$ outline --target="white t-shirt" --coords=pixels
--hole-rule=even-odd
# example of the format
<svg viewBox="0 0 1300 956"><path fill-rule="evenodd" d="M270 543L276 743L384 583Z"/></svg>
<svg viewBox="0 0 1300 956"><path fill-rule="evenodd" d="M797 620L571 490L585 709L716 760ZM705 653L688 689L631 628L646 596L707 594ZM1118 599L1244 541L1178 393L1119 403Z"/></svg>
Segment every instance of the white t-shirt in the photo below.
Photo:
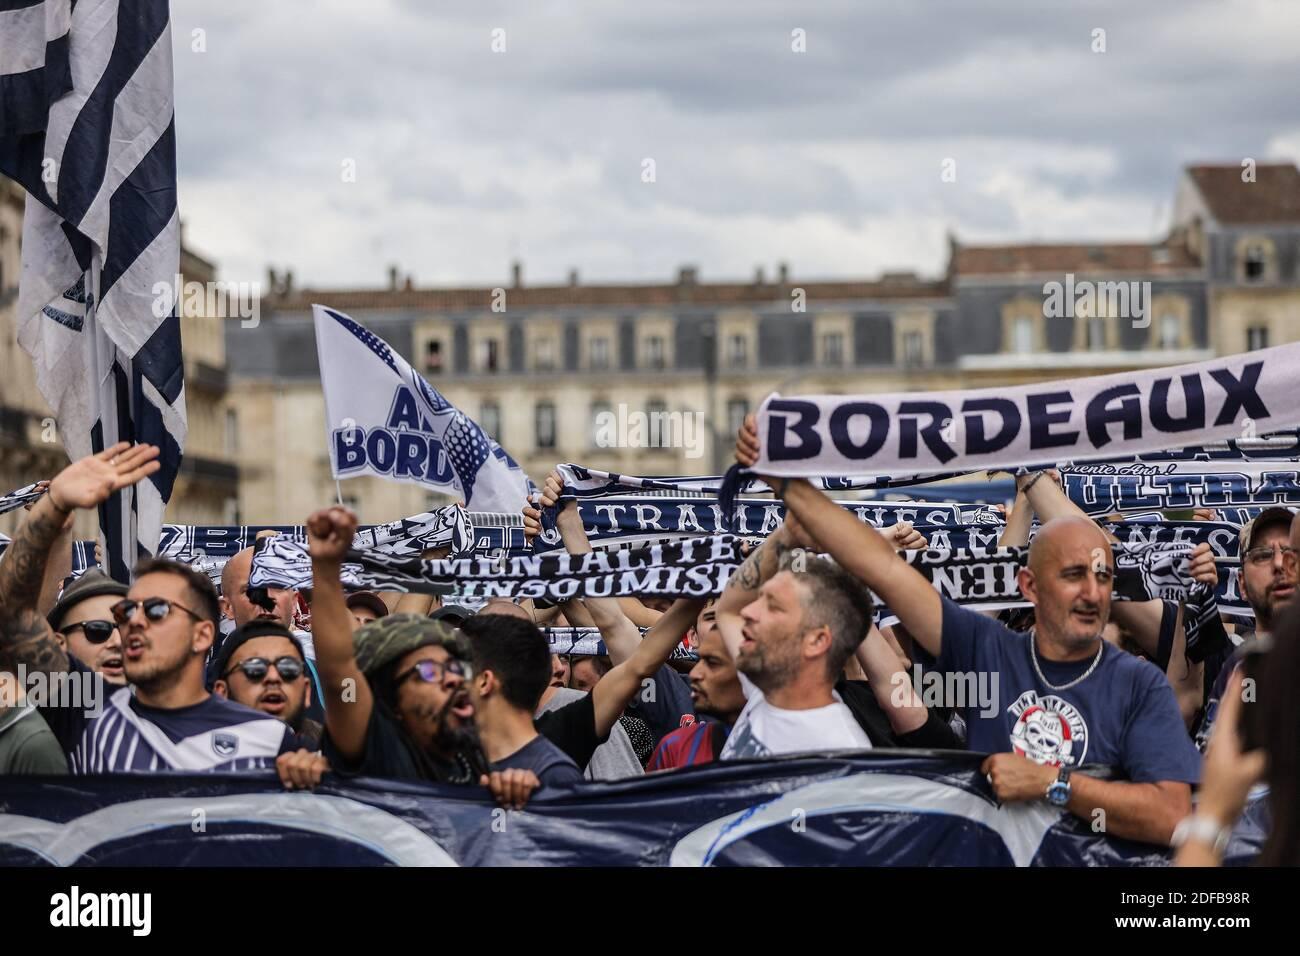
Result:
<svg viewBox="0 0 1300 956"><path fill-rule="evenodd" d="M791 753L872 749L871 741L836 692L831 692L836 702L823 707L799 710L782 709L769 703L762 692L744 675L739 675L746 704L729 735L719 756L720 760L754 758Z"/></svg>

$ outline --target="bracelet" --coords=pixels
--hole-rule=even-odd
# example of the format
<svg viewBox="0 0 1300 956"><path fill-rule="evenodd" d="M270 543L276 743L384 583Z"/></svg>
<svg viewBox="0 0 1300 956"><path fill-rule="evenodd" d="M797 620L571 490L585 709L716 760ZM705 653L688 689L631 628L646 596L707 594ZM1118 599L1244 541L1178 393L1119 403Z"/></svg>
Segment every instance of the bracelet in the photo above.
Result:
<svg viewBox="0 0 1300 956"><path fill-rule="evenodd" d="M1040 471L1033 476L1023 487L1017 485L1017 491L1023 494L1027 494L1037 481L1041 479L1046 472Z"/></svg>
<svg viewBox="0 0 1300 956"><path fill-rule="evenodd" d="M72 514L74 509L66 508L56 502L52 493L52 489L47 488L45 492L45 496L49 502L56 510L65 515Z"/></svg>
<svg viewBox="0 0 1300 956"><path fill-rule="evenodd" d="M1216 820L1206 815L1194 813L1179 822L1173 832L1171 839L1171 847L1178 848L1192 841L1210 845L1215 854L1221 856L1226 848L1231 836L1231 827L1222 825Z"/></svg>

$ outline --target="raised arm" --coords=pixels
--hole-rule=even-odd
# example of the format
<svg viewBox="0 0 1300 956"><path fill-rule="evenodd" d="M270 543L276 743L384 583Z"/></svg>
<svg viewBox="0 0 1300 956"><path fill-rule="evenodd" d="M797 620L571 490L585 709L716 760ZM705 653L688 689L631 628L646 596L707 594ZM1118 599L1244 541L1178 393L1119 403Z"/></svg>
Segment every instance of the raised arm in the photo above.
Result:
<svg viewBox="0 0 1300 956"><path fill-rule="evenodd" d="M1029 543L1030 530L1034 516L1034 510L1026 495L1018 489L1010 513L1007 517L1003 533L999 539L999 547L1026 547Z"/></svg>
<svg viewBox="0 0 1300 956"><path fill-rule="evenodd" d="M355 536L358 521L353 513L341 506L314 512L306 521L313 574L312 630L317 670L322 686L326 728L335 747L349 761L359 761L364 755L366 733L374 704L373 694L355 659L352 623L341 581L341 563Z"/></svg>
<svg viewBox="0 0 1300 956"><path fill-rule="evenodd" d="M637 651L642 642L640 631L623 610L617 598L599 598L590 597L582 599L580 606L590 617L591 623L600 630L613 664L617 666L629 660ZM570 555L588 554L593 550L574 501L559 502L563 481L556 471L547 477L541 492L540 507L545 508L560 504L556 527L566 550ZM540 510L529 505L524 509L525 533L531 537L540 531ZM572 601L565 604L565 616L574 624L585 626L582 613L575 606L580 602Z"/></svg>
<svg viewBox="0 0 1300 956"><path fill-rule="evenodd" d="M855 657L862 667L873 695L888 717L893 731L900 735L919 729L928 721L928 711L897 654L873 622L865 638L855 651Z"/></svg>
<svg viewBox="0 0 1300 956"><path fill-rule="evenodd" d="M897 553L891 543L874 528L860 521L851 513L833 502L804 479L762 478L776 490L787 506L787 519L792 514L839 564L863 582L890 607L914 638L931 654L937 657L940 652L942 625L942 604L937 591ZM759 442L755 418L750 415L738 435L736 458L745 467L751 467L759 455Z"/></svg>
<svg viewBox="0 0 1300 956"><path fill-rule="evenodd" d="M680 598L650 627L630 657L614 667L602 677L592 690L592 701L596 716L597 734L603 738L608 734L626 706L641 689L643 682L654 674L663 665L695 621L707 600Z"/></svg>
<svg viewBox="0 0 1300 956"><path fill-rule="evenodd" d="M158 470L158 447L121 442L99 454L88 456L68 466L54 478L47 493L36 501L0 563L0 666L13 667L20 663L31 670L49 673L68 669L68 655L56 639L38 605L50 552L78 508L94 509L116 491L134 483Z"/></svg>
<svg viewBox="0 0 1300 956"><path fill-rule="evenodd" d="M797 545L792 542L791 526L787 515L787 521L749 553L739 568L730 576L715 608L715 618L718 629L728 653L733 661L737 658L743 637L742 609L756 599L762 584L779 572L783 558Z"/></svg>

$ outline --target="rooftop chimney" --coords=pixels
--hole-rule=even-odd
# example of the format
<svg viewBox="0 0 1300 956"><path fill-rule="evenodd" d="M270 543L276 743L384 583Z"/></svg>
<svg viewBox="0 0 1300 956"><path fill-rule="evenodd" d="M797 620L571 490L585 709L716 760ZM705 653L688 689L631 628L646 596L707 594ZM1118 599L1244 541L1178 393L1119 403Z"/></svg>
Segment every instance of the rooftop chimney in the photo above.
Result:
<svg viewBox="0 0 1300 956"><path fill-rule="evenodd" d="M390 265L388 270L389 282L389 291L396 291L398 284L398 269L396 265Z"/></svg>
<svg viewBox="0 0 1300 956"><path fill-rule="evenodd" d="M678 285L685 286L695 285L698 280L698 268L692 265L684 265L679 268L678 280Z"/></svg>
<svg viewBox="0 0 1300 956"><path fill-rule="evenodd" d="M762 286L766 284L764 268L760 265L755 268L754 283L757 286Z"/></svg>
<svg viewBox="0 0 1300 956"><path fill-rule="evenodd" d="M778 283L782 285L786 284L789 280L789 268L787 262L780 262L778 265Z"/></svg>
<svg viewBox="0 0 1300 956"><path fill-rule="evenodd" d="M268 267L267 272L268 295L275 295L278 291L278 274L274 268Z"/></svg>
<svg viewBox="0 0 1300 956"><path fill-rule="evenodd" d="M293 289L293 275L292 270L286 270L284 280L283 290L286 295L290 294Z"/></svg>
<svg viewBox="0 0 1300 956"><path fill-rule="evenodd" d="M570 287L576 287L580 285L578 269L574 268L569 270L568 277L568 283Z"/></svg>
<svg viewBox="0 0 1300 956"><path fill-rule="evenodd" d="M413 275L408 274L404 281L404 291L412 291L414 287L413 279Z"/></svg>
<svg viewBox="0 0 1300 956"><path fill-rule="evenodd" d="M522 287L523 267L521 260L514 260L511 267L512 281L512 287L517 289Z"/></svg>

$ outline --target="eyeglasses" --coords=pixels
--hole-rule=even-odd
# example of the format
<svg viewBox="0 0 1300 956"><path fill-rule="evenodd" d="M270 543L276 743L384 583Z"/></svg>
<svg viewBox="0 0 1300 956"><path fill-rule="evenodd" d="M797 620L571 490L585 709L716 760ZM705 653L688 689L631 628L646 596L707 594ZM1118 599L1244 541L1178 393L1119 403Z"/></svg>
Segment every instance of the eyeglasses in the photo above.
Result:
<svg viewBox="0 0 1300 956"><path fill-rule="evenodd" d="M85 639L92 644L102 644L108 640L117 626L116 622L105 620L89 620L67 625L61 629L65 635L70 633L75 629L80 628L83 632Z"/></svg>
<svg viewBox="0 0 1300 956"><path fill-rule="evenodd" d="M286 682L294 682L303 675L305 665L299 660L285 655L271 662L259 657L248 658L230 668L222 677L228 677L237 669L252 683L259 683L265 679L271 666L275 667L282 680Z"/></svg>
<svg viewBox="0 0 1300 956"><path fill-rule="evenodd" d="M1246 558L1253 566L1262 566L1273 563L1276 552L1281 552L1284 564L1294 564L1297 560L1297 550L1289 546L1275 546L1273 547L1263 547L1251 549L1244 554Z"/></svg>
<svg viewBox="0 0 1300 956"><path fill-rule="evenodd" d="M419 676L420 681L427 683L441 683L448 672L465 680L470 679L472 670L468 664L455 659L448 661L445 665L436 661L426 659L418 662L395 678L395 683L400 684L414 674Z"/></svg>
<svg viewBox="0 0 1300 956"><path fill-rule="evenodd" d="M125 599L112 606L111 612L118 625L124 625L130 620L138 606L143 608L146 618L151 622L158 622L166 618L174 607L182 610L198 621L205 620L192 610L166 598L154 597L140 601Z"/></svg>

